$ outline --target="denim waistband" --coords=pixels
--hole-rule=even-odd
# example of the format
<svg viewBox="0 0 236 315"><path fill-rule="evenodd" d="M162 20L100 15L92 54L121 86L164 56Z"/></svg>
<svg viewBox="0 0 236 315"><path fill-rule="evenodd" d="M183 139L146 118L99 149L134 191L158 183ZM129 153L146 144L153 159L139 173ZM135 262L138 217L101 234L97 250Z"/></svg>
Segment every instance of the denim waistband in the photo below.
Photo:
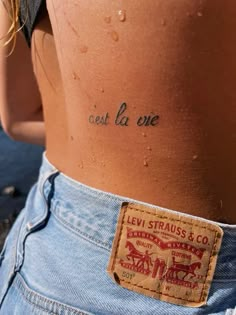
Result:
<svg viewBox="0 0 236 315"><path fill-rule="evenodd" d="M194 216L139 201L99 190L88 186L72 179L64 174L60 172L54 181L54 193L52 201L54 214L60 218L69 229L76 231L81 237L85 238L94 244L110 251L116 228L117 221L120 208L123 202L129 202L142 204L153 208L157 208L169 212L176 213L184 217L200 219ZM202 220L216 224L222 228L224 233L221 249L218 259L215 274L215 281L236 281L236 225L225 224L212 221L206 219L200 218ZM44 153L39 178L39 186L42 186L45 193L49 191L48 184L43 185L43 178L45 178L45 174L56 173L57 169L49 162Z"/></svg>

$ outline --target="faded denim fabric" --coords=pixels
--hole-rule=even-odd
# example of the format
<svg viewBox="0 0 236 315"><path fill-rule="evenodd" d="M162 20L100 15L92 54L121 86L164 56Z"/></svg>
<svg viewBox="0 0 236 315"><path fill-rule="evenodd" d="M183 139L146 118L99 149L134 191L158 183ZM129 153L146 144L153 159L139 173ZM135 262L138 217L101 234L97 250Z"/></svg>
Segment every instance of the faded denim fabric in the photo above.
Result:
<svg viewBox="0 0 236 315"><path fill-rule="evenodd" d="M118 196L95 189L77 182L58 172L44 157L38 181L29 194L26 204L8 237L0 258L0 315L67 315L90 314L102 315L143 314L151 315L156 314L164 315L219 314L236 315L236 226L231 225L219 224L224 230L223 242L208 300L207 305L200 308L190 308L167 303L130 291L119 286L109 277L106 271L116 226L117 218L121 204L125 201L138 202L127 198Z"/></svg>

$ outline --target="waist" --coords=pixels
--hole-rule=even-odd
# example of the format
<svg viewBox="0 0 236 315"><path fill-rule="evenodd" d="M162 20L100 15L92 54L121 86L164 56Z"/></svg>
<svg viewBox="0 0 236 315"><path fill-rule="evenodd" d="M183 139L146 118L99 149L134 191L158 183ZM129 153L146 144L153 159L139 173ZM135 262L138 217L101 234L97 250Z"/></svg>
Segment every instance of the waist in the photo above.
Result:
<svg viewBox="0 0 236 315"><path fill-rule="evenodd" d="M186 214L129 198L102 191L88 186L74 180L60 172L54 181L54 194L52 200L52 207L55 216L69 228L76 231L83 237L88 239L95 244L108 250L111 249L120 208L123 202L129 202L148 206L153 208L162 210L180 215L182 220L189 218L198 219L196 217ZM221 249L218 259L215 275L215 280L236 280L235 276L236 272L236 258L235 254L236 238L236 225L232 225L215 222L201 218L204 221L216 224L222 228L224 233ZM57 170L44 156L39 178L39 186L40 186L45 174ZM44 191L48 191L49 182L44 187Z"/></svg>
<svg viewBox="0 0 236 315"><path fill-rule="evenodd" d="M149 146L145 143L145 152L138 146L140 149L134 151L130 146L125 147L118 147L114 141L108 148L88 148L81 150L72 151L68 149L64 149L64 153L56 151L48 151L47 155L50 161L63 173L77 181L89 186L114 194L124 196L137 200L180 211L180 212L202 217L211 220L235 225L236 221L234 190L234 172L229 173L226 165L222 165L222 169L226 168L226 172L217 173L214 170L218 168L213 161L207 159L193 154L193 152L187 152L182 158L176 154L165 152L160 153L157 148Z"/></svg>

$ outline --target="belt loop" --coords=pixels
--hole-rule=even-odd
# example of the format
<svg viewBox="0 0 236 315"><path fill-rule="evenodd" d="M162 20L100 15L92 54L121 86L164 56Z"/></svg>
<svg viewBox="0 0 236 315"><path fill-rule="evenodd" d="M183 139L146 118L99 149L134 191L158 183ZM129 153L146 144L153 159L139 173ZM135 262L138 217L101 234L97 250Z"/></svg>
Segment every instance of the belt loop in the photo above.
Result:
<svg viewBox="0 0 236 315"><path fill-rule="evenodd" d="M54 195L55 187L55 178L60 174L59 171L55 170L57 171L54 170L52 174L52 171L49 176L48 175L42 184L41 189L42 190L40 190L45 203L46 203L45 206L47 210L47 214L45 217L45 222L44 222L46 225L50 217L50 215L51 201ZM44 187L47 181L50 183L50 187L49 192L47 196L45 196L44 191Z"/></svg>
<svg viewBox="0 0 236 315"><path fill-rule="evenodd" d="M39 181L39 190L41 195L46 203L49 201L49 197L51 200L52 195L51 191L53 188L53 195L54 193L54 182L55 178L59 175L59 171L55 169L45 173ZM47 182L48 181L50 185L51 186L49 191L48 196L45 196L44 189Z"/></svg>
<svg viewBox="0 0 236 315"><path fill-rule="evenodd" d="M42 198L43 204L43 208L38 215L37 215L29 222L27 222L27 231L29 232L33 230L45 220L47 221L47 219L50 207L51 200L54 194L54 180L59 174L58 170L55 169L45 173L42 176L38 181L38 186L39 192ZM44 190L46 182L48 181L49 182L51 186L49 192L47 196L45 196Z"/></svg>
<svg viewBox="0 0 236 315"><path fill-rule="evenodd" d="M51 207L51 201L54 195L55 187L55 179L60 173L58 171L55 173L51 174L49 178L48 179L48 180L51 185L47 198L47 204L48 212L48 216L46 220L48 220L50 215L50 212L49 211Z"/></svg>

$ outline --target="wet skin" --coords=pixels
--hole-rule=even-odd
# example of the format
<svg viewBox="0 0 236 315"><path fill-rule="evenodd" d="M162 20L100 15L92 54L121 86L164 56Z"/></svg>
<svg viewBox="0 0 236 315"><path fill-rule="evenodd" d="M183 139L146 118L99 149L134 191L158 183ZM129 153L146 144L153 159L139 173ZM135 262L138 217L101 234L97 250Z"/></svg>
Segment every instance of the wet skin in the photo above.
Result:
<svg viewBox="0 0 236 315"><path fill-rule="evenodd" d="M236 26L236 5L234 0L197 1L156 0L112 2L108 1L66 1L54 0L48 2L49 19L46 14L39 22L33 35L32 44L33 63L43 101L47 139L47 157L60 170L69 176L92 187L221 222L236 223L235 201L236 165L236 87L236 43L234 39Z"/></svg>

